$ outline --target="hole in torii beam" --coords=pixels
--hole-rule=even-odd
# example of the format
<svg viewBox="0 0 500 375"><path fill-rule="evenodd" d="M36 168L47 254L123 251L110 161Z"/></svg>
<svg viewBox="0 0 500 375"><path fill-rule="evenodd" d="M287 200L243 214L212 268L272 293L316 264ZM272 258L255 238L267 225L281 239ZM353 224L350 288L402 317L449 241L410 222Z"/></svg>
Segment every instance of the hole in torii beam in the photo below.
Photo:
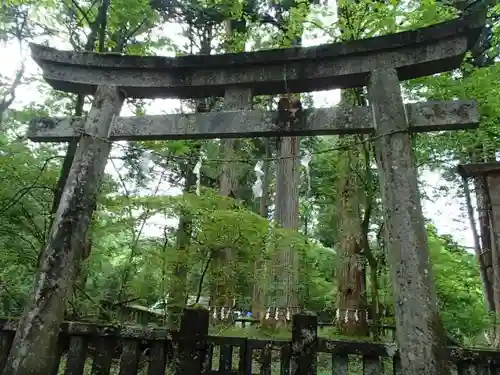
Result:
<svg viewBox="0 0 500 375"><path fill-rule="evenodd" d="M87 119L34 119L28 135L34 141L65 141L78 136L80 141L42 259L29 305L19 325L6 366L7 373L47 373L63 316L64 303L73 284L86 232L89 226L98 187L113 139L169 139L368 133L373 132L383 200L386 235L396 307L397 334L402 367L407 374L445 374L446 356L437 308L435 288L428 259L428 247L417 182L416 168L411 149L411 132L475 128L480 118L473 102L450 102L403 104L399 81L450 70L459 66L467 50L476 42L484 22L475 15L465 17L417 30L351 42L314 47L209 56L187 56L175 58L110 55L61 51L32 44L32 57L42 67L45 80L56 89L79 94L96 94ZM183 115L147 116L136 118L118 118L124 97L167 97L190 98L252 94L257 95L356 87L368 86L370 108L342 108L306 110L290 132L277 131L273 114L255 110Z"/></svg>

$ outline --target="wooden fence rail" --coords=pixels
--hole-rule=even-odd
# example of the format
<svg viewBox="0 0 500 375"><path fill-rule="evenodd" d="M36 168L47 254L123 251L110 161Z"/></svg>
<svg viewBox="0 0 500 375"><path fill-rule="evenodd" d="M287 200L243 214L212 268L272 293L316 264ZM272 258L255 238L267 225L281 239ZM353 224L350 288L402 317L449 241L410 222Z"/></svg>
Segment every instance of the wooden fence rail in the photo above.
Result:
<svg viewBox="0 0 500 375"><path fill-rule="evenodd" d="M118 320L122 324L146 325L151 324L162 325L166 320L166 313L158 313L150 310L144 306L136 305L130 305L108 301L101 301L101 305L108 315L101 317L105 320L111 317ZM250 317L234 317L230 316L222 324L228 324L243 328L255 325L258 325L262 323L261 319ZM328 327L336 326L335 317L335 313L333 310L331 313L323 312L317 313L318 317L318 328L321 330ZM380 335L388 337L395 341L395 324L377 324L376 327ZM371 313L369 313L368 325L372 327Z"/></svg>
<svg viewBox="0 0 500 375"><path fill-rule="evenodd" d="M69 322L62 324L58 350L53 360L54 366L51 375L115 374L124 375L194 375L198 374L229 375L273 374L288 375L354 375L401 375L396 345L356 341L335 341L317 337L317 317L312 315L294 315L291 340L266 340L208 335L208 311L185 309L179 332L157 327L125 326L116 327ZM469 349L449 347L453 373L460 375L500 375L500 352L486 349ZM17 322L12 320L0 320L0 374L4 366L15 331Z"/></svg>

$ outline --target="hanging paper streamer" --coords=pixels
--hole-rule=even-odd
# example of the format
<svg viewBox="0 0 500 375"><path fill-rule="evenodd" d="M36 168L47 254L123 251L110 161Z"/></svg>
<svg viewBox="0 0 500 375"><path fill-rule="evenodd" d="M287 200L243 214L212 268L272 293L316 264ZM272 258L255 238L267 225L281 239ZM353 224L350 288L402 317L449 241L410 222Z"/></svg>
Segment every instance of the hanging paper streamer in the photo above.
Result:
<svg viewBox="0 0 500 375"><path fill-rule="evenodd" d="M275 320L278 321L279 319L279 312L278 308L276 308L275 315Z"/></svg>
<svg viewBox="0 0 500 375"><path fill-rule="evenodd" d="M487 342L491 344L492 342L492 338L488 332L486 332L488 331L484 332L484 336Z"/></svg>
<svg viewBox="0 0 500 375"><path fill-rule="evenodd" d="M263 161L258 161L255 166L254 169L256 180L253 186L252 185L252 190L254 199L259 198L262 196L262 184L263 186L262 178L264 174L262 170L263 165Z"/></svg>
<svg viewBox="0 0 500 375"><path fill-rule="evenodd" d="M220 319L223 320L224 320L225 316L225 311L224 307L222 307L220 313Z"/></svg>
<svg viewBox="0 0 500 375"><path fill-rule="evenodd" d="M149 173L150 167L149 169L150 156L148 152L145 152L142 156L141 160L140 161L140 167L141 171L145 173Z"/></svg>
<svg viewBox="0 0 500 375"><path fill-rule="evenodd" d="M286 314L286 319L287 321L291 320L291 315L289 310L287 307Z"/></svg>
<svg viewBox="0 0 500 375"><path fill-rule="evenodd" d="M369 312L368 309L341 309L337 308L335 311L335 316L334 320L338 322L340 322L341 318L341 311L345 311L345 313L343 313L343 321L348 324L349 319L353 319L350 316L350 312L353 312L353 317L356 322L362 321L363 317L368 321L369 316Z"/></svg>
<svg viewBox="0 0 500 375"><path fill-rule="evenodd" d="M267 310L265 317L265 320L269 320L270 316L270 306Z"/></svg>
<svg viewBox="0 0 500 375"><path fill-rule="evenodd" d="M197 177L196 184L196 193L199 197L200 196L201 178L201 170L202 164L204 157L203 155L200 155L199 159L194 168L193 167L193 172L196 176Z"/></svg>
<svg viewBox="0 0 500 375"><path fill-rule="evenodd" d="M214 307L213 314L213 319L216 320L217 318L217 309L218 308Z"/></svg>
<svg viewBox="0 0 500 375"><path fill-rule="evenodd" d="M307 183L307 192L309 192L311 188L311 183L310 168L309 164L310 164L312 158L310 152L308 151L306 151L304 156L303 157L300 162L303 167L304 167L306 175Z"/></svg>

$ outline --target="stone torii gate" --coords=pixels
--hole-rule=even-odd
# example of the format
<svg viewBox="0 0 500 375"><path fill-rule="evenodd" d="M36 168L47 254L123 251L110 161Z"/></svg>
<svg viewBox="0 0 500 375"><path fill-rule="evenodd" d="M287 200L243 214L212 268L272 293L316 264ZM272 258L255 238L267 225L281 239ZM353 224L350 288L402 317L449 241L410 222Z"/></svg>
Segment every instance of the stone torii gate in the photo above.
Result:
<svg viewBox="0 0 500 375"><path fill-rule="evenodd" d="M31 140L39 142L67 141L78 136L79 144L35 281L34 292L19 325L4 374L47 374L67 298L73 285L94 206L97 189L102 177L112 141L121 140L263 137L369 133L374 135L384 209L386 241L394 290L397 332L403 374L447 374L442 330L437 307L435 287L428 259L428 246L417 182L417 173L411 145L411 133L474 128L480 118L474 103L458 101L403 104L399 81L447 71L459 67L464 55L476 42L482 27L476 16L468 16L417 30L345 43L330 44L307 48L295 48L208 56L144 57L62 51L39 45L31 45L33 58L43 70L44 79L55 89L94 96L92 107L86 118L33 119L28 135ZM275 115L258 110L249 110L252 96L359 87L368 87L370 107L337 108L305 110L287 131L277 128ZM225 112L119 118L123 98L202 98L212 96L225 97Z"/></svg>

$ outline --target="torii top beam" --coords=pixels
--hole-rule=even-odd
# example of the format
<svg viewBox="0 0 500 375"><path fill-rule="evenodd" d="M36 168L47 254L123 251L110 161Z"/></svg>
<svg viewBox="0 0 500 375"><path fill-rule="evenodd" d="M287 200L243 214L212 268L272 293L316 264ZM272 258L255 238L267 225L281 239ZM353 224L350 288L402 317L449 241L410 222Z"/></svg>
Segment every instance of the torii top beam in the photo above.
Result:
<svg viewBox="0 0 500 375"><path fill-rule="evenodd" d="M372 38L305 48L276 49L263 51L214 55L193 55L176 57L140 56L63 51L31 43L32 57L43 70L43 77L53 88L72 93L93 94L98 84L116 85L123 89L128 97L143 98L197 98L213 96L223 96L227 87L236 85L252 89L253 95L267 94L271 95L290 92L306 92L338 88L364 87L369 73L380 67L397 69L400 81L452 70L459 66L467 50L475 44L484 24L476 14L419 29Z"/></svg>
<svg viewBox="0 0 500 375"><path fill-rule="evenodd" d="M469 178L470 177L476 177L492 175L496 175L500 174L500 162L490 162L488 163L482 163L460 164L457 167L457 172L463 177Z"/></svg>

